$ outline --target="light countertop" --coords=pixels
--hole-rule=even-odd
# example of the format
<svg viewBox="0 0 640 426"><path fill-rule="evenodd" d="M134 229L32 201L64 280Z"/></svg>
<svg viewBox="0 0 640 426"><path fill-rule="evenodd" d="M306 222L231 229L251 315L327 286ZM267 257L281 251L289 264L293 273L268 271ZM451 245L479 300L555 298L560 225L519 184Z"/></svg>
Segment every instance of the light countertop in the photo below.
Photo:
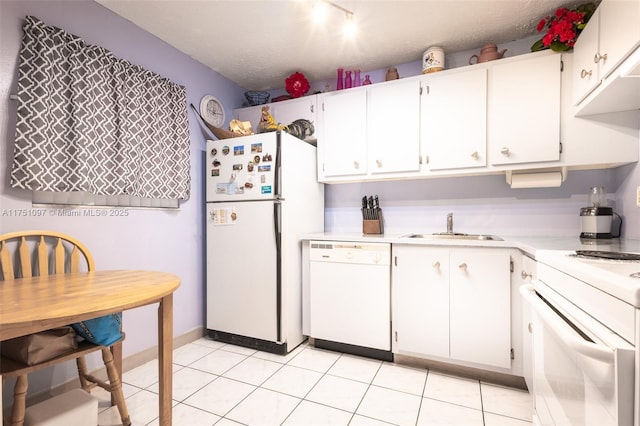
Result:
<svg viewBox="0 0 640 426"><path fill-rule="evenodd" d="M364 235L360 233L339 233L327 232L302 235L301 239L306 241L310 240L325 241L345 241L363 243L384 243L437 246L455 246L505 248L514 248L520 250L529 256L535 258L537 251L542 250L548 251L552 250L565 251L588 250L640 252L640 240L625 239L593 240L586 240L575 237L540 237L518 236L500 237L504 240L472 240L437 238L409 238L405 234Z"/></svg>

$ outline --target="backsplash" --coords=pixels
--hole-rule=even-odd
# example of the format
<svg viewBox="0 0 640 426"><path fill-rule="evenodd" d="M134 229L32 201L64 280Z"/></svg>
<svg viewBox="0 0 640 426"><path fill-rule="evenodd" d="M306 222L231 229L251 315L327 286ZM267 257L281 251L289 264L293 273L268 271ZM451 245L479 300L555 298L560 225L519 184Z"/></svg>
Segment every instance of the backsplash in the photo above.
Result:
<svg viewBox="0 0 640 426"><path fill-rule="evenodd" d="M472 233L487 233L503 236L578 236L580 232L579 209L587 205L587 191L592 186L603 186L607 187L609 205L616 210L616 190L615 169L586 171L570 171L565 182L558 188L532 189L510 189L506 183L503 175L471 177L426 179L422 180L326 185L325 190L325 232L361 232L360 200L364 194L378 194L384 215L385 234L399 234L413 232L442 232L446 230L446 214L453 211L455 232Z"/></svg>

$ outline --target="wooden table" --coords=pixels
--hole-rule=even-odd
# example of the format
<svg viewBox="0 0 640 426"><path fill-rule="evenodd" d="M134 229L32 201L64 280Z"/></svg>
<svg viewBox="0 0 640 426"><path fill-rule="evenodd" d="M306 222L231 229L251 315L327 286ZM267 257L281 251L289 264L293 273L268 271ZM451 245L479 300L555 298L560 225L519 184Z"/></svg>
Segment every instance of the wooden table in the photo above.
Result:
<svg viewBox="0 0 640 426"><path fill-rule="evenodd" d="M72 323L159 302L158 315L159 379L159 416L161 426L170 426L172 422L172 350L173 328L173 292L180 286L180 279L173 274L151 271L115 270L43 276L0 281L0 340L5 340Z"/></svg>

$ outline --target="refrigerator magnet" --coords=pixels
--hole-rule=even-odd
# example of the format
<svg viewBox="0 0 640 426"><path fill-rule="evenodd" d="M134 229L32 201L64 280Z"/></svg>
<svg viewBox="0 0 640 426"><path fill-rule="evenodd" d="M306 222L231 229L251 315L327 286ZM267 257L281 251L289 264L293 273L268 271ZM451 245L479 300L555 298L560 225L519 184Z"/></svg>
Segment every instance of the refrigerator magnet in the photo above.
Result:
<svg viewBox="0 0 640 426"><path fill-rule="evenodd" d="M212 169L211 172L211 176L214 177L218 177L220 174L220 170L218 169Z"/></svg>
<svg viewBox="0 0 640 426"><path fill-rule="evenodd" d="M254 163L251 161L250 161L247 166L247 171L249 172L253 172L254 170Z"/></svg>
<svg viewBox="0 0 640 426"><path fill-rule="evenodd" d="M227 145L223 146L222 150L222 154L225 155L229 154L230 150L229 146L225 146Z"/></svg>
<svg viewBox="0 0 640 426"><path fill-rule="evenodd" d="M243 165L241 164L233 164L233 170L235 171L239 171L243 169Z"/></svg>
<svg viewBox="0 0 640 426"><path fill-rule="evenodd" d="M270 172L271 170L271 165L260 165L262 166L258 166L258 172Z"/></svg>
<svg viewBox="0 0 640 426"><path fill-rule="evenodd" d="M217 155L217 148L212 148L210 152L210 155L213 156Z"/></svg>
<svg viewBox="0 0 640 426"><path fill-rule="evenodd" d="M234 149L234 155L236 156L240 155L244 155L244 145L240 145L242 146L234 146L233 151Z"/></svg>
<svg viewBox="0 0 640 426"><path fill-rule="evenodd" d="M259 155L255 155L253 159L253 161L255 164L259 164L261 160L260 156Z"/></svg>
<svg viewBox="0 0 640 426"><path fill-rule="evenodd" d="M270 185L266 185L261 187L261 194L271 194L272 192L272 186Z"/></svg>
<svg viewBox="0 0 640 426"><path fill-rule="evenodd" d="M251 153L253 154L262 152L262 143L254 143L256 144L251 144Z"/></svg>
<svg viewBox="0 0 640 426"><path fill-rule="evenodd" d="M227 194L228 190L228 184L224 183L219 183L217 184L216 185L216 194Z"/></svg>
<svg viewBox="0 0 640 426"><path fill-rule="evenodd" d="M244 185L245 188L248 189L252 189L253 187L253 183L251 182L246 182Z"/></svg>
<svg viewBox="0 0 640 426"><path fill-rule="evenodd" d="M213 166L216 167L220 167L221 163L218 159L214 159L212 163Z"/></svg>
<svg viewBox="0 0 640 426"><path fill-rule="evenodd" d="M262 159L263 162L270 162L272 161L272 157L271 154L268 153L264 155Z"/></svg>

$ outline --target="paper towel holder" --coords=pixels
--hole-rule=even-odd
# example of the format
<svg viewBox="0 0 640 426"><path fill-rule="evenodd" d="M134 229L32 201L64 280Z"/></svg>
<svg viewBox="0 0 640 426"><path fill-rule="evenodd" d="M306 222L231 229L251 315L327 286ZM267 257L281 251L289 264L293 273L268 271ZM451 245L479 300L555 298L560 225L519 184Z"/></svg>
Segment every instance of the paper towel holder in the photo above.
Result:
<svg viewBox="0 0 640 426"><path fill-rule="evenodd" d="M506 171L505 174L506 181L509 186L513 188L539 188L558 187L565 181L568 173L567 167L562 167L558 170L550 170L548 169L536 171L528 171L524 173L514 173L510 170ZM516 181L523 177L531 178L531 183L527 185L523 186L514 185L514 176ZM554 174L560 174L560 182L558 183L553 179L539 179L539 182L536 182L536 177L546 177Z"/></svg>

